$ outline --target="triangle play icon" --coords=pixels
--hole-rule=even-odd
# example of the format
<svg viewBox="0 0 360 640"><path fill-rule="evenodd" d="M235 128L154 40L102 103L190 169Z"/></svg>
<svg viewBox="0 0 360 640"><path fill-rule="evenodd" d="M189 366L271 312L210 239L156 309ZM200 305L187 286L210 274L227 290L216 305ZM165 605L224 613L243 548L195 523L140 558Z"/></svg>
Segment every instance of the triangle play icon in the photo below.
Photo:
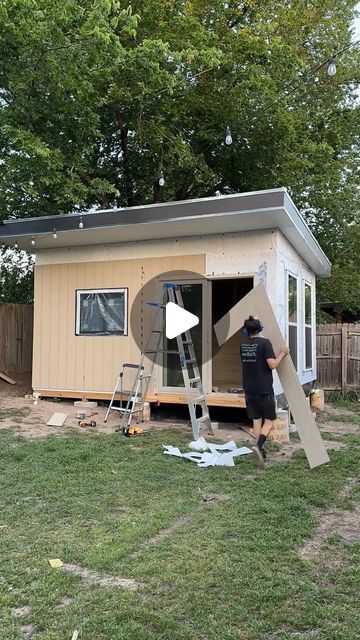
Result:
<svg viewBox="0 0 360 640"><path fill-rule="evenodd" d="M198 317L172 302L168 302L165 309L166 315L165 319L166 321L166 336L168 339L172 339L199 324L199 319Z"/></svg>

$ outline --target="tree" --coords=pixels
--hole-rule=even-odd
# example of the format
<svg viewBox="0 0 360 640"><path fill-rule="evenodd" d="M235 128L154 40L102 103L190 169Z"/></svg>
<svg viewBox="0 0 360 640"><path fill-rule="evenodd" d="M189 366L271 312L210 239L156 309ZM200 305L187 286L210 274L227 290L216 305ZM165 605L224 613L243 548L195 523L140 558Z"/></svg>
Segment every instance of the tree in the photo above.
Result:
<svg viewBox="0 0 360 640"><path fill-rule="evenodd" d="M31 304L33 301L33 258L22 251L15 251L9 248L3 248L0 253L0 303L10 303Z"/></svg>
<svg viewBox="0 0 360 640"><path fill-rule="evenodd" d="M227 193L286 186L294 196L325 249L331 253L335 228L339 238L351 236L359 215L359 111L356 88L359 77L359 47L349 48L339 59L337 76L328 78L325 67L309 78L308 71L351 43L349 29L357 0L280 0L276 4L269 0L238 2L231 0L136 0L127 6L118 0L64 0L59 4L41 0L3 0L0 7L1 91L1 122L0 209L2 217L48 215L92 207L128 206L156 201L213 195L216 190ZM225 126L232 128L233 145L224 145ZM164 170L166 185L161 189L157 181Z"/></svg>

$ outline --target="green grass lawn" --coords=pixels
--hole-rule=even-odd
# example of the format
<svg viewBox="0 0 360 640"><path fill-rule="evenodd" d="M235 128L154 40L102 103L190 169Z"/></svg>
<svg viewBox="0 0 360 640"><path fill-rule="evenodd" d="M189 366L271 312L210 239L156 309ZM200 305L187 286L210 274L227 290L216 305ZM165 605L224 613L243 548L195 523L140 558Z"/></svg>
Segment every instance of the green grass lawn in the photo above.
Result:
<svg viewBox="0 0 360 640"><path fill-rule="evenodd" d="M176 431L157 433L151 436L131 440L118 435L95 435L87 432L63 438L27 441L14 437L10 430L0 431L0 639L12 640L28 637L56 640L70 639L74 630L79 628L81 640L216 640L279 640L302 639L351 640L360 637L358 543L346 543L331 530L320 555L310 559L301 558L298 551L316 531L317 517L333 507L353 509L359 499L359 489L353 481L342 505L341 494L360 469L360 439L352 435L347 449L330 453L331 464L311 471L302 452L297 452L292 460L271 465L265 473L255 470L250 457L239 458L234 468L199 469L190 462L163 455L161 444L173 444L185 448L188 441ZM137 581L140 585L136 592L117 586L106 588L63 569L52 569L47 562L53 557L105 576L119 576ZM205 502L203 496L211 493L218 497Z"/></svg>

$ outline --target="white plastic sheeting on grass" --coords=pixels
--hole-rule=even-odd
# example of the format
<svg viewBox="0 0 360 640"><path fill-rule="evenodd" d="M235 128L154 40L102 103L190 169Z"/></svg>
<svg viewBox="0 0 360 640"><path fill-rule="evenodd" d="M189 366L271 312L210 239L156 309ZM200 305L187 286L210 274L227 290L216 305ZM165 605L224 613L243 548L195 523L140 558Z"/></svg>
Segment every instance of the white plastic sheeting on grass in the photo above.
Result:
<svg viewBox="0 0 360 640"><path fill-rule="evenodd" d="M164 454L177 457L181 457L196 463L198 467L203 468L211 466L223 466L234 467L235 463L234 458L243 455L251 454L252 450L245 446L238 449L234 440L224 444L218 444L208 443L202 435L199 439L190 443L189 448L193 450L188 453L182 453L179 448L171 445L163 445L164 450Z"/></svg>

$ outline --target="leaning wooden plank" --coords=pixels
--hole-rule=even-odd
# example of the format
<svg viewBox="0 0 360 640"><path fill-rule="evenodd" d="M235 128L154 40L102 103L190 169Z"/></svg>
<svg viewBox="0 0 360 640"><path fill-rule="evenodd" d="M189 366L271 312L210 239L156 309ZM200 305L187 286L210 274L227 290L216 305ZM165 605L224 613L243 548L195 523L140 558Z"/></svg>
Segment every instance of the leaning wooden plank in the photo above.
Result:
<svg viewBox="0 0 360 640"><path fill-rule="evenodd" d="M16 381L11 378L4 373L0 371L0 378L4 379L7 382L12 385L15 385L16 383Z"/></svg>
<svg viewBox="0 0 360 640"><path fill-rule="evenodd" d="M291 358L286 356L282 361L277 369L278 375L299 433L310 467L314 468L330 461L324 444L301 385ZM263 286L259 284L241 300L222 318L214 326L215 333L220 346L232 337L243 325L244 319L251 314L260 318L264 322L266 335L272 343L277 354L284 342L280 329L272 309L269 299Z"/></svg>
<svg viewBox="0 0 360 640"><path fill-rule="evenodd" d="M67 417L67 414L63 413L54 413L51 417L47 423L47 426L63 426L64 423Z"/></svg>

